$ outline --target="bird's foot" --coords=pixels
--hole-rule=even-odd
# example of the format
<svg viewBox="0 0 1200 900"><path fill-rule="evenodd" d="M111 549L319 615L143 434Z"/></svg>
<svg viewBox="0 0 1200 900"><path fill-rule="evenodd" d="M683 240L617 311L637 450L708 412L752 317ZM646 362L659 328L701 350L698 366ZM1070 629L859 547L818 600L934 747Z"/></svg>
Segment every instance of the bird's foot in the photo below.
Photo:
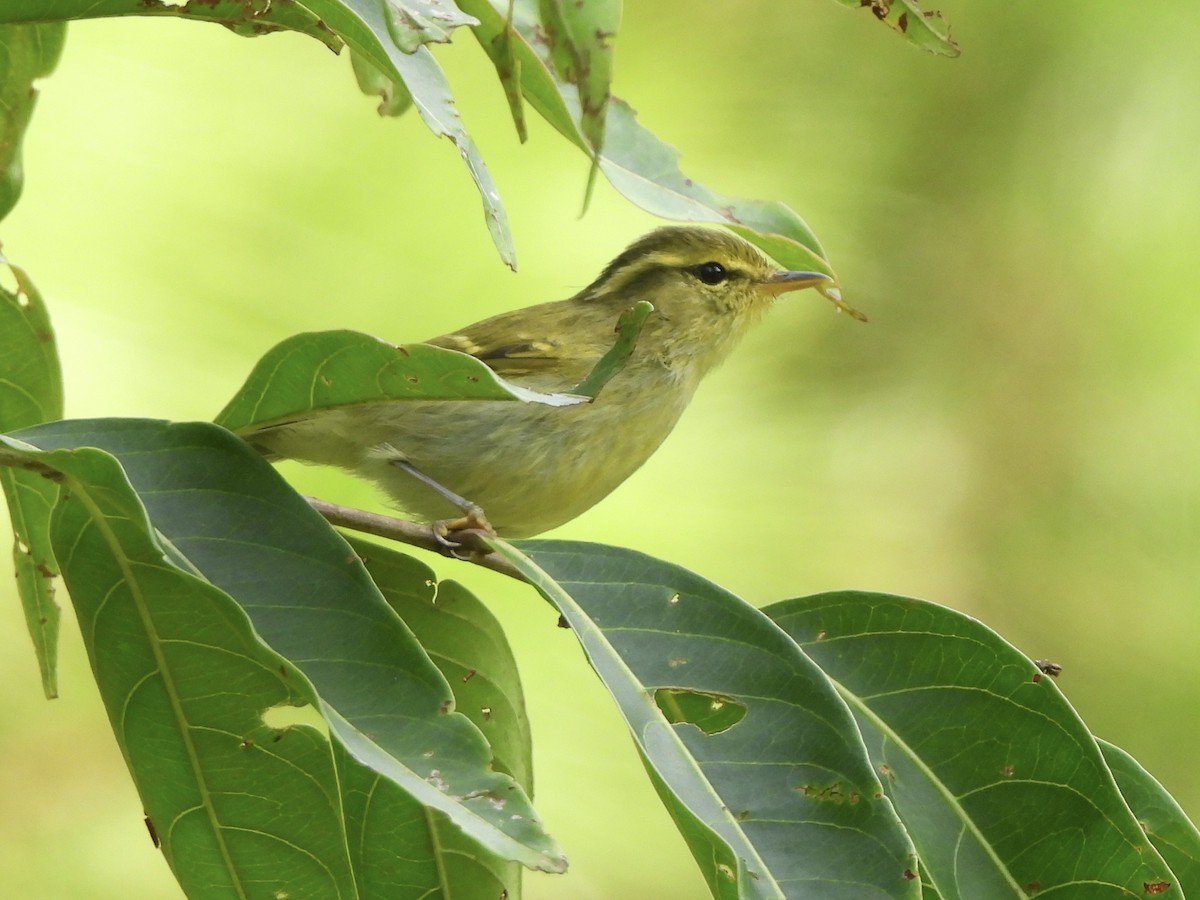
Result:
<svg viewBox="0 0 1200 900"><path fill-rule="evenodd" d="M460 559L467 559L476 554L485 554L492 551L481 539L496 536L496 532L487 519L482 509L474 504L470 504L464 507L464 515L456 519L439 520L431 524L433 536L445 555Z"/></svg>

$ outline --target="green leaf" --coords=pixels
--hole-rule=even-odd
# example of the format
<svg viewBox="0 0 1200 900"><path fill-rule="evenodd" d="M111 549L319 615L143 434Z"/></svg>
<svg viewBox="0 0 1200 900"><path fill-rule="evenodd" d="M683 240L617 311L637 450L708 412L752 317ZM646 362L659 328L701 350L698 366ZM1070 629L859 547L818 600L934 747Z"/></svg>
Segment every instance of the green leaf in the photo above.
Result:
<svg viewBox="0 0 1200 900"><path fill-rule="evenodd" d="M864 8L916 46L933 53L949 57L956 57L961 53L958 44L950 38L948 25L939 11L923 12L917 0L837 0L840 4L853 8Z"/></svg>
<svg viewBox="0 0 1200 900"><path fill-rule="evenodd" d="M819 272L837 278L816 236L796 213L781 203L746 200L721 195L686 177L678 168L679 152L655 137L638 123L632 108L614 96L608 104L603 151L598 159L601 171L621 194L643 209L667 219L725 224L756 244L789 269ZM538 15L538 0L517 0L513 7L512 30L507 30L507 0L462 0L459 5L482 23L473 30L503 80L518 77L524 96L533 108L570 141L591 155L590 145L581 128L582 107L576 87L557 78Z"/></svg>
<svg viewBox="0 0 1200 900"><path fill-rule="evenodd" d="M632 551L574 542L530 541L514 546L495 539L490 543L560 610L622 713L666 803L716 896L773 897L818 895L847 900L919 896L914 852L867 758L851 714L820 670L772 622L745 602L690 572ZM687 709L713 709L718 703L725 712L718 728L710 714L688 716ZM670 708L670 719L662 714L659 704Z"/></svg>
<svg viewBox="0 0 1200 900"><path fill-rule="evenodd" d="M478 599L454 581L438 582L432 570L413 558L386 547L356 538L349 539L389 604L402 617L454 690L455 709L467 717L485 734L494 753L494 766L512 777L532 796L532 745L521 685L514 658L498 621ZM502 897L505 889L516 900L521 868L473 848L460 832L439 815L431 822L446 878L449 897ZM395 847L380 846L382 866Z"/></svg>
<svg viewBox="0 0 1200 900"><path fill-rule="evenodd" d="M872 760L917 848L924 870L946 900L1046 895L1083 900L1143 896L1145 885L1175 880L1128 810L1092 737L1056 687L1029 659L974 619L931 603L883 594L841 591L777 603L764 609L832 679L856 716Z"/></svg>
<svg viewBox="0 0 1200 900"><path fill-rule="evenodd" d="M1177 886L1184 896L1200 897L1200 832L1166 790L1126 752L1103 740L1097 742L1123 796L1151 842L1167 862L1177 879Z"/></svg>
<svg viewBox="0 0 1200 900"><path fill-rule="evenodd" d="M0 25L0 220L16 206L23 186L22 143L38 94L35 82L51 73L58 61L65 38L65 23Z"/></svg>
<svg viewBox="0 0 1200 900"><path fill-rule="evenodd" d="M0 256L0 265L6 265L16 284L12 291L0 284L0 433L62 417L63 408L62 377L55 341L47 309L37 289L22 269L8 264ZM49 538L49 516L57 496L57 485L37 472L0 468L0 486L7 500L14 534L13 558L18 589L26 622L34 646L46 698L57 697L57 646L60 612L55 596L55 577L59 573Z"/></svg>
<svg viewBox="0 0 1200 900"><path fill-rule="evenodd" d="M387 77L369 61L351 51L350 56L353 70L360 89L365 94L379 96L381 101L378 110L380 116L398 117L411 108L413 102L411 96L403 84Z"/></svg>
<svg viewBox="0 0 1200 900"><path fill-rule="evenodd" d="M572 390L572 394L595 399L607 383L624 368L635 348L637 340L647 318L654 308L650 301L640 300L621 314L618 319L616 329L617 338L614 344L597 363L587 377Z"/></svg>
<svg viewBox="0 0 1200 900"><path fill-rule="evenodd" d="M520 142L525 143L528 137L522 97L521 74L521 65L516 46L520 39L511 26L511 19L506 17L499 29L488 29L491 36L485 43L481 36L481 29L476 26L475 33L480 39L488 56L492 61L503 88Z"/></svg>
<svg viewBox="0 0 1200 900"><path fill-rule="evenodd" d="M328 755L324 739L310 728L273 729L262 722L261 710L312 702L303 678L258 642L246 617L218 589L166 562L138 501L113 457L94 449L40 453L0 437L0 461L35 464L61 477L67 498L54 509L53 538L100 691L120 745L165 856L189 897L248 896L250 866L259 885L300 895L340 896L351 892Z"/></svg>
<svg viewBox="0 0 1200 900"><path fill-rule="evenodd" d="M54 335L47 308L35 285L24 270L10 263L0 254L0 266L8 271L14 282L12 290L0 282L0 431L7 431L59 418L63 415L63 393L61 369Z"/></svg>
<svg viewBox="0 0 1200 900"><path fill-rule="evenodd" d="M251 651L208 638L211 616L247 619L264 644L284 661L282 671L272 663L270 677L311 685L304 697L317 706L333 738L358 762L400 786L422 804L445 815L487 851L538 868L561 872L566 861L538 823L525 794L512 779L492 770L486 740L467 718L454 712L451 689L394 611L385 603L351 548L251 450L219 427L201 423L175 425L136 419L62 422L25 431L20 437L45 448L96 446L118 457L137 495L121 489L120 470L111 466L93 483L79 478L70 486L73 498L86 497L85 507L117 504L107 515L123 528L136 526L150 543L143 558L119 547L110 554L127 579L145 571L154 577L120 602L105 601L106 617L128 616L129 623L118 633L84 631L98 653L124 648L152 660L160 673L164 666L196 666L197 690L215 707L242 706L237 672L221 668L224 654L236 664ZM74 570L59 556L70 593L118 590L93 572L106 563L98 551L71 558ZM192 601L176 602L182 576L194 573L237 603L212 598L208 615L191 615ZM94 666L114 717L127 721L131 688L147 675L111 682L107 668ZM169 696L136 723L139 730L174 735L180 731L178 706ZM188 658L170 665L159 633L169 625L173 631L205 646L203 666ZM59 470L76 475L64 459L103 457L96 449L43 455ZM178 771L148 783L173 783ZM366 793L365 776L354 785ZM347 822L352 832L363 823Z"/></svg>
<svg viewBox="0 0 1200 900"><path fill-rule="evenodd" d="M465 128L454 104L448 82L424 43L410 53L403 52L392 37L392 26L379 0L306 0L306 5L322 19L356 54L372 64L385 77L404 84L422 120L435 135L448 137L458 150L478 188L484 207L486 224L502 259L512 268L516 269L516 257L506 215L496 186L477 148Z"/></svg>
<svg viewBox="0 0 1200 900"><path fill-rule="evenodd" d="M385 10L389 33L399 49L406 53L413 53L424 43L450 43L452 29L466 25L477 24L477 20L463 13L451 0L382 0Z"/></svg>
<svg viewBox="0 0 1200 900"><path fill-rule="evenodd" d="M229 430L243 433L339 406L403 400L521 400L561 407L586 402L586 398L563 394L542 394L505 381L479 360L462 353L425 344L394 345L368 335L348 330L298 334L273 347L256 365L247 380L214 421Z"/></svg>
<svg viewBox="0 0 1200 900"><path fill-rule="evenodd" d="M575 86L579 103L579 127L594 161L587 187L587 196L590 196L604 143L606 118L611 92L614 41L620 24L621 14L621 0L593 0L587 3L558 0L539 0L539 8L550 62L559 81Z"/></svg>
<svg viewBox="0 0 1200 900"><path fill-rule="evenodd" d="M239 35L249 37L280 31L297 31L320 41L335 52L340 50L342 42L316 15L296 0L272 0L268 2L248 2L244 0L205 0L201 2L178 3L159 0L54 0L53 4L42 0L5 0L0 6L0 22L45 22L60 23L75 19L127 16L171 17L220 24Z"/></svg>

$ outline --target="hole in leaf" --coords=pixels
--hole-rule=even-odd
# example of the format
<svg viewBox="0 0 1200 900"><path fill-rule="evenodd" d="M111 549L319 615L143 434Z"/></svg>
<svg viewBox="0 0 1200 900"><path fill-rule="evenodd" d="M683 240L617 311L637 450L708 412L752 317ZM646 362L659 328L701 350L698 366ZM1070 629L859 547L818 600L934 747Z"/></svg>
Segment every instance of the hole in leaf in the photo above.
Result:
<svg viewBox="0 0 1200 900"><path fill-rule="evenodd" d="M671 724L690 724L697 727L706 734L713 735L727 731L743 719L747 711L745 706L729 697L716 694L671 688L661 688L655 691L655 701L664 715Z"/></svg>
<svg viewBox="0 0 1200 900"><path fill-rule="evenodd" d="M310 704L299 706L282 704L264 710L260 718L267 727L277 731L282 731L299 726L307 726L313 728L327 738L329 734L328 725L318 711Z"/></svg>

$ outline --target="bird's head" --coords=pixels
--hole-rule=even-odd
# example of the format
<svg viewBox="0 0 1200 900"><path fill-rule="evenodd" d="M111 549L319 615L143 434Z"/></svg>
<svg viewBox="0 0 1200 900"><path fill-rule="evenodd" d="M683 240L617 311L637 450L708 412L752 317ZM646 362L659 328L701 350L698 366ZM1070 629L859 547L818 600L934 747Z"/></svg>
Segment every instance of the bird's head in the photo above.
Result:
<svg viewBox="0 0 1200 900"><path fill-rule="evenodd" d="M671 226L658 229L637 240L611 262L597 279L577 296L579 300L602 303L618 312L641 300L649 300L655 308L638 343L674 367L685 361L697 364L700 376L722 360L749 326L765 312L779 294L821 284L830 285L833 280L821 273L785 271L773 263L752 245L730 232L693 226Z"/></svg>

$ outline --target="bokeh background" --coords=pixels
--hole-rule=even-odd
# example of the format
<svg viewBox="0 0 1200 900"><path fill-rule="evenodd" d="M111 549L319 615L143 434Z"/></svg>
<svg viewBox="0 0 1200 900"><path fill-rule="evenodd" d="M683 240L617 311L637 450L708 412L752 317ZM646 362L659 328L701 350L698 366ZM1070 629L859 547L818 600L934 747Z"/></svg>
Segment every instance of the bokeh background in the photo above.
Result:
<svg viewBox="0 0 1200 900"><path fill-rule="evenodd" d="M703 390L664 449L610 499L556 534L632 546L695 569L756 603L846 586L923 596L977 616L1027 653L1063 663L1060 685L1095 732L1129 750L1199 817L1200 557L1200 265L1200 23L1189 0L1143 4L945 2L963 56L954 62L917 51L863 12L825 3L659 1L629 5L618 46L616 87L653 131L682 150L687 174L725 193L787 201L815 228L869 326L858 325L810 293L789 296ZM571 294L653 221L600 184L587 216L579 217L588 162L538 120L519 146L490 67L468 34L438 52L506 202L521 260L520 275L505 270L492 250L473 188L451 144L431 138L415 115L382 121L355 88L348 63L299 35L243 40L213 25L117 19L73 25L60 68L45 84L26 147L27 192L0 236L48 297L63 350L70 416L213 417L266 348L295 331L345 327L416 341L501 310ZM61 700L44 702L16 600L7 584L0 588L0 877L6 897L171 898L179 894L148 838L69 615L63 624ZM529 898L697 898L706 894L685 849L651 791L620 722L567 631L530 591L465 565L435 560L439 572L469 583L501 617L523 668L535 738L538 809L573 861L570 875L528 877ZM370 489L311 468L286 470L304 490L380 509Z"/></svg>

